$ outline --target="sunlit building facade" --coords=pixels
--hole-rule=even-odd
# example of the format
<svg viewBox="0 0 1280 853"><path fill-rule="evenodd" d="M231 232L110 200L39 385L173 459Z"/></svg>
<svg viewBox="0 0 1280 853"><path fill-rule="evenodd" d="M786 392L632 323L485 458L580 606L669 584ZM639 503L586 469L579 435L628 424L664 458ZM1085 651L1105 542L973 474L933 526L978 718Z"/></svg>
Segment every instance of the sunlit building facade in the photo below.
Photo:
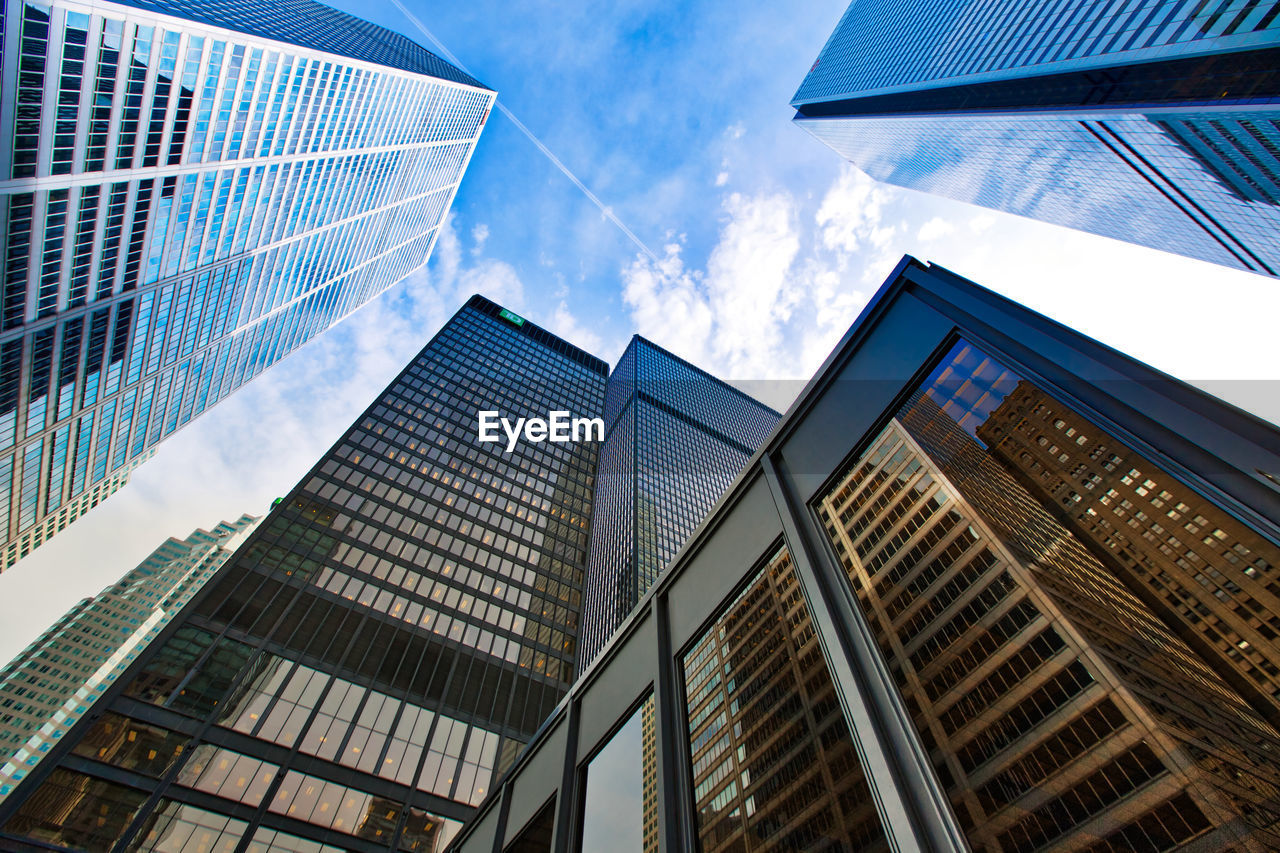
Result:
<svg viewBox="0 0 1280 853"><path fill-rule="evenodd" d="M223 522L208 530L197 530L184 539L171 538L113 586L75 606L0 671L0 800L4 799L171 620L246 538L259 519L248 514L233 522Z"/></svg>
<svg viewBox="0 0 1280 853"><path fill-rule="evenodd" d="M730 385L638 335L633 337L610 376L605 403L605 440L601 449L597 493L592 523L578 670L586 668L776 425L778 413Z"/></svg>
<svg viewBox="0 0 1280 853"><path fill-rule="evenodd" d="M1195 0L1088 0L1063 4L1048 0L1001 4L882 0L853 0L793 98L797 124L878 180L1267 275L1280 274L1280 126L1273 111L1280 97L1280 4L1273 2L1212 3Z"/></svg>
<svg viewBox="0 0 1280 853"><path fill-rule="evenodd" d="M264 521L237 554L101 701L102 711L66 735L61 748L0 806L0 838L102 850L117 842L133 850L230 849L247 838L251 850L440 850L567 691L572 676L597 441L500 443L479 441L477 411L496 410L511 418L545 417L550 410L598 418L604 399L607 364L477 295L461 309Z"/></svg>
<svg viewBox="0 0 1280 853"><path fill-rule="evenodd" d="M0 569L9 565L53 531L40 523L111 477L123 474L159 441L408 273L428 257L495 94L406 38L309 0L175 0L99 2L4 0L0 148L0 422Z"/></svg>

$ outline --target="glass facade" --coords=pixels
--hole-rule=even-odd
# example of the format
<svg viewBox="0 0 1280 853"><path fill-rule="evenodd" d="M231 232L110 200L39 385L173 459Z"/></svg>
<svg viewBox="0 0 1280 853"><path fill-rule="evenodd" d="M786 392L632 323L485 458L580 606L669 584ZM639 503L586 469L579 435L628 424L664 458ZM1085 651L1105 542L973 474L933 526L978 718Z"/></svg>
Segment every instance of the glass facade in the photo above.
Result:
<svg viewBox="0 0 1280 853"><path fill-rule="evenodd" d="M1280 750L1274 710L1256 707L1257 686L1271 683L1255 660L1280 661L1274 647L1227 644L1231 623L1249 615L1234 599L1192 579L1228 552L1238 556L1237 575L1248 582L1244 569L1276 549L1181 486L1081 416L965 341L959 341L891 422L822 498L818 513L973 848L996 851L1059 850L1273 849L1280 842L1274 809L1280 785L1275 759ZM1225 660L1214 660L1178 636L1169 603L1194 617ZM1232 532L1187 546L1170 544L1202 513L1211 513ZM1088 504L1083 497L1104 485L1092 467L1117 466L1117 450L1127 466L1115 478L1141 506L1103 490ZM1124 581L1144 573L1161 593L1196 585L1205 593L1184 603L1171 596L1141 596ZM1230 666L1253 685L1246 695L1221 674ZM1219 573L1242 601L1248 593ZM1279 612L1253 599L1269 616Z"/></svg>
<svg viewBox="0 0 1280 853"><path fill-rule="evenodd" d="M950 853L1248 851L1280 850L1280 739L1272 677L1280 656L1269 633L1280 609L1274 560L1280 536L1277 429L934 266L906 259L756 456L567 695L455 843L459 853L592 850L600 815L597 764L629 733L628 818L643 804L644 849L722 851L938 850ZM636 716L643 746L635 762Z"/></svg>
<svg viewBox="0 0 1280 853"><path fill-rule="evenodd" d="M0 533L0 568L11 564L54 531L42 521L140 459L156 443L408 273L428 257L495 94L402 37L312 2L182 0L94 5L90 15L75 3L5 0L3 74L15 87L0 112L0 228L6 249L0 255Z"/></svg>
<svg viewBox="0 0 1280 853"><path fill-rule="evenodd" d="M507 417L541 417L558 409L593 418L603 410L607 365L528 322L504 319L498 306L478 296L472 298L284 500L159 641L129 669L105 700L107 714L69 733L55 772L31 778L0 807L0 835L69 846L94 845L76 833L110 803L113 835L129 850L173 849L168 839L200 833L212 849L248 838L270 849L327 845L346 850L440 850L567 691L572 676L598 443L520 443L508 454L504 444L479 442L477 411L497 409ZM149 740L179 745L147 760L114 745L119 733L144 725Z"/></svg>
<svg viewBox="0 0 1280 853"><path fill-rule="evenodd" d="M1220 3L1166 0L968 4L855 0L794 97L797 123L876 179L1107 236L1269 275L1280 273L1280 128L1272 110L1280 94L1280 3Z"/></svg>
<svg viewBox="0 0 1280 853"><path fill-rule="evenodd" d="M1230 679L1273 724L1280 725L1280 548L1166 471L1025 380L1014 386L975 434L1036 498L1054 507L1063 524L1094 549L1107 552L1114 571L1147 600L1154 602L1172 626Z"/></svg>
<svg viewBox="0 0 1280 853"><path fill-rule="evenodd" d="M591 535L579 670L584 670L637 603L775 426L779 413L641 337L635 335L610 376L604 405L606 438L600 453L600 471Z"/></svg>
<svg viewBox="0 0 1280 853"><path fill-rule="evenodd" d="M259 520L247 514L234 522L224 522L207 531L197 530L185 539L170 539L115 584L93 598L83 600L0 671L0 800L4 799L140 653L227 560Z"/></svg>
<svg viewBox="0 0 1280 853"><path fill-rule="evenodd" d="M651 695L586 767L584 781L586 791L583 808L583 824L580 845L583 850L612 850L618 853L646 853L656 849L654 834L645 829L656 820L656 805L651 794L655 786L651 777L656 771L653 740L649 734L652 730L653 700Z"/></svg>
<svg viewBox="0 0 1280 853"><path fill-rule="evenodd" d="M682 663L694 788L694 808L701 851L884 850L888 847L788 553L783 547L749 582L747 587L685 655Z"/></svg>

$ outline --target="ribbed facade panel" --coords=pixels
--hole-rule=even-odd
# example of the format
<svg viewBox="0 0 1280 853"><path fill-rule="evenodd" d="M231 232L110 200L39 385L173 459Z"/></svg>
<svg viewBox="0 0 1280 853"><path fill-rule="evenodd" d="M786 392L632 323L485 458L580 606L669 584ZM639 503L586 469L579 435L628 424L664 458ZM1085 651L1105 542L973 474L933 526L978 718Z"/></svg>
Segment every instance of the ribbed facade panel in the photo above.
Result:
<svg viewBox="0 0 1280 853"><path fill-rule="evenodd" d="M1030 66L1046 72L1111 64L1142 62L1274 44L1280 25L1280 3L1242 0L973 0L853 0L793 98L793 104L834 99L860 93L903 91L930 86L1021 76Z"/></svg>
<svg viewBox="0 0 1280 853"><path fill-rule="evenodd" d="M418 266L430 252L495 95L424 51L363 22L343 28L348 17L313 3L209 2L47 5L9 0L6 6L3 74L17 96L0 111L0 132L13 144L0 147L0 220L6 244L0 271L0 450L12 484L4 566L23 555L17 539L46 515L138 457L169 434ZM333 38L330 53L316 49L326 32ZM290 18L316 6L307 21Z"/></svg>

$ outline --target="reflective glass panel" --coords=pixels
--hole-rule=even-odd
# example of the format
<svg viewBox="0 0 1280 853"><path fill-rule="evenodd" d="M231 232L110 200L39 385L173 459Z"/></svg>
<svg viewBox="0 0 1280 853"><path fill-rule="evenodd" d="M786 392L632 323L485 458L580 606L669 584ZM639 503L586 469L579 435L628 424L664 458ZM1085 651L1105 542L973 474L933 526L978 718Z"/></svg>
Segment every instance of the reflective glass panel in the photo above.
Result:
<svg viewBox="0 0 1280 853"><path fill-rule="evenodd" d="M656 825L657 819L656 785L657 763L654 738L654 701L651 694L587 765L583 811L582 850L645 851L657 849Z"/></svg>
<svg viewBox="0 0 1280 853"><path fill-rule="evenodd" d="M1275 699L1280 651L1272 623L1280 627L1276 546L1067 404L965 341L958 343L819 502L818 512L972 847L993 850L1067 850L1276 849L1280 737L1270 721L1280 717Z"/></svg>
<svg viewBox="0 0 1280 853"><path fill-rule="evenodd" d="M77 849L106 850L120 837L147 796L144 792L57 767L41 786L0 829L4 833Z"/></svg>
<svg viewBox="0 0 1280 853"><path fill-rule="evenodd" d="M513 841L504 848L504 853L550 853L555 823L555 797L545 804L528 824L524 827Z"/></svg>
<svg viewBox="0 0 1280 853"><path fill-rule="evenodd" d="M81 741L72 748L74 753L152 776L161 776L183 752L189 737L185 735L109 712L91 726Z"/></svg>
<svg viewBox="0 0 1280 853"><path fill-rule="evenodd" d="M780 549L683 657L698 837L704 851L862 850L888 849L875 807L844 719L787 549Z"/></svg>

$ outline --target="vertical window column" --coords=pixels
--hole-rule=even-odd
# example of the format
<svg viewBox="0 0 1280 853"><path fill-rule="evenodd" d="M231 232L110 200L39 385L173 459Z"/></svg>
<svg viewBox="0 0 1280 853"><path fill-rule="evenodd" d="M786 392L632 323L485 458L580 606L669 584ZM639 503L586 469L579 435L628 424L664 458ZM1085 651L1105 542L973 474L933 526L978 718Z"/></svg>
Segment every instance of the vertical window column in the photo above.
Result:
<svg viewBox="0 0 1280 853"><path fill-rule="evenodd" d="M48 48L50 15L48 6L28 2L23 4L21 34L19 45L19 69L17 77L17 99L11 160L13 178L32 177L36 175L42 113L45 70Z"/></svg>
<svg viewBox="0 0 1280 853"><path fill-rule="evenodd" d="M85 305L88 298L90 281L92 276L94 255L93 248L98 218L98 210L101 194L99 185L81 187L78 209L75 243L71 266L67 308L76 308Z"/></svg>
<svg viewBox="0 0 1280 853"><path fill-rule="evenodd" d="M110 120L118 70L122 33L122 22L108 19L104 21L99 45L96 76L93 93L88 140L85 156L85 172L101 171L104 167L110 131Z"/></svg>
<svg viewBox="0 0 1280 853"><path fill-rule="evenodd" d="M28 390L27 414L24 434L31 436L41 432L45 427L53 359L55 328L49 327L38 331L32 337L31 369Z"/></svg>
<svg viewBox="0 0 1280 853"><path fill-rule="evenodd" d="M143 152L142 167L150 167L158 164L162 146L168 103L172 89L172 81L175 75L177 55L181 34L177 32L165 32L161 44L158 68L153 91L148 130Z"/></svg>
<svg viewBox="0 0 1280 853"><path fill-rule="evenodd" d="M22 361L24 345L23 338L15 338L0 345L0 450L12 447L16 439L16 421L20 390Z"/></svg>
<svg viewBox="0 0 1280 853"><path fill-rule="evenodd" d="M34 193L17 193L10 196L3 291L2 297L3 303L1 307L3 330L14 329L24 324L25 316L29 257L31 253L32 229L34 206Z"/></svg>
<svg viewBox="0 0 1280 853"><path fill-rule="evenodd" d="M59 83L57 111L54 133L51 174L70 174L72 166L82 83L84 78L85 58L90 18L83 13L68 12L63 38L62 68Z"/></svg>
<svg viewBox="0 0 1280 853"><path fill-rule="evenodd" d="M62 277L61 271L69 202L67 189L54 189L48 193L45 216L44 242L40 266L36 310L36 319L53 315L57 311L59 290Z"/></svg>
<svg viewBox="0 0 1280 853"><path fill-rule="evenodd" d="M116 170L131 168L135 149L143 102L143 96L149 65L154 28L142 26L135 28L131 53L131 63L126 75L123 110L121 119L115 165Z"/></svg>

